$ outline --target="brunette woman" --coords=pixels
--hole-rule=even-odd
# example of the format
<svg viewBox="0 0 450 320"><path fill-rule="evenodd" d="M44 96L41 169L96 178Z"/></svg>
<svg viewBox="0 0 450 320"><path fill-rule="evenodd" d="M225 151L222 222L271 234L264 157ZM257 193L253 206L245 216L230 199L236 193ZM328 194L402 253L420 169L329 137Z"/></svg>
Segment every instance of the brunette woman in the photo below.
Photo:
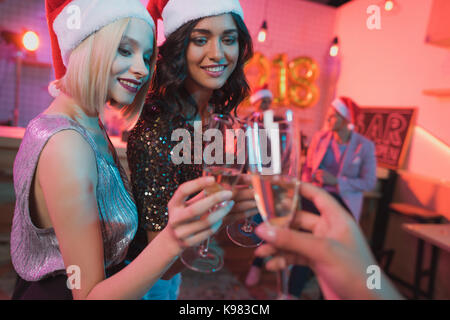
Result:
<svg viewBox="0 0 450 320"><path fill-rule="evenodd" d="M150 1L148 8L154 19L163 18L166 40L159 50L155 77L141 117L129 137L127 151L133 189L139 213L139 228L128 257L131 261L160 233L167 227L167 220L168 201L180 184L202 176L202 164L195 159L192 152L189 163L174 164L172 150L179 141L171 141L172 133L178 129L186 129L194 143L195 129L201 135L202 125L211 113L233 114L240 103L247 96L249 89L243 70L244 64L252 55L252 40L244 23L242 8L237 0L171 0L169 1ZM181 279L179 272L182 266L180 261L146 295L143 299L177 299ZM255 206L251 190L247 189L233 198L236 204L232 210L236 219Z"/></svg>

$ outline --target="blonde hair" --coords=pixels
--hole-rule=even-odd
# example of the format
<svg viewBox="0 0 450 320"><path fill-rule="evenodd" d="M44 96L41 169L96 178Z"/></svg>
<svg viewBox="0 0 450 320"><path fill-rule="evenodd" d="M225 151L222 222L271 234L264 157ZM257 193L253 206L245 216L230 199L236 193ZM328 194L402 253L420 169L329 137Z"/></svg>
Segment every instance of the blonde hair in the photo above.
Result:
<svg viewBox="0 0 450 320"><path fill-rule="evenodd" d="M97 113L101 115L107 101L108 87L109 80L112 64L115 58L123 35L131 19L132 18L124 18L107 25L87 38L72 51L65 76L58 82L63 91L74 99L87 114ZM153 52L150 64L150 72L148 80L141 88L136 95L134 101L129 105L123 107L120 112L122 118L128 127L134 126L142 110L150 83L152 78L157 55L156 36L154 33L153 40Z"/></svg>

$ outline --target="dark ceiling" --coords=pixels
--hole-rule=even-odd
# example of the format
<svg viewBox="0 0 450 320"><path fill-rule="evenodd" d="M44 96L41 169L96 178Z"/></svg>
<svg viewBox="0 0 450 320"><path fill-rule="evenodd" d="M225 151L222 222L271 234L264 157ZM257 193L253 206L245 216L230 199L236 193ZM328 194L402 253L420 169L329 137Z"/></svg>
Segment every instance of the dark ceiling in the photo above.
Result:
<svg viewBox="0 0 450 320"><path fill-rule="evenodd" d="M335 7L338 7L352 0L307 0L307 1L319 3Z"/></svg>

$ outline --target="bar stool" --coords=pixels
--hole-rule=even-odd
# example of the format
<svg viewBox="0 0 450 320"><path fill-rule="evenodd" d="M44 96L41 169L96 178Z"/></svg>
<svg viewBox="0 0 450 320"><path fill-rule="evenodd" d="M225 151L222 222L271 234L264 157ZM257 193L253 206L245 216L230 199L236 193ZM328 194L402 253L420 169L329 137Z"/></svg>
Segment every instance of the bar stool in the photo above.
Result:
<svg viewBox="0 0 450 320"><path fill-rule="evenodd" d="M401 215L406 216L415 220L420 223L440 223L442 220L442 215L433 211L429 210L409 204L403 203L391 203L389 207L391 212L397 214Z"/></svg>
<svg viewBox="0 0 450 320"><path fill-rule="evenodd" d="M434 288L434 282L436 271L438 256L438 252L437 248L433 246L432 249L430 261L430 266L427 270L423 268L424 245L424 241L419 239L418 241L417 250L414 281L413 285L395 276L387 270L386 271L390 276L394 280L413 291L413 298L417 299L421 293L420 285L423 278L428 278L428 290L426 294L422 294L427 298L432 299ZM414 220L418 223L425 224L440 224L443 220L443 216L436 212L409 204L403 203L391 203L389 206L390 212L398 215L405 216ZM390 261L391 261L395 252L393 249L390 255Z"/></svg>

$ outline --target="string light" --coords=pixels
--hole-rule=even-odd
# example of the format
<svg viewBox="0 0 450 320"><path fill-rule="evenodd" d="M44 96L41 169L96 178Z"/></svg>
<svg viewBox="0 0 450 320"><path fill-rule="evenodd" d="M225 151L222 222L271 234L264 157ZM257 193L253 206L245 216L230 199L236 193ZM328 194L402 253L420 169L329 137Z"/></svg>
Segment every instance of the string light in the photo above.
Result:
<svg viewBox="0 0 450 320"><path fill-rule="evenodd" d="M39 45L39 38L37 34L35 32L31 31L26 31L28 32L25 32L22 38L22 43L25 49L29 51L35 51L38 49Z"/></svg>
<svg viewBox="0 0 450 320"><path fill-rule="evenodd" d="M267 37L267 23L265 20L262 24L262 25L258 34L258 36L257 38L259 42L265 42L265 41Z"/></svg>
<svg viewBox="0 0 450 320"><path fill-rule="evenodd" d="M331 47L330 48L330 56L335 57L337 56L339 52L338 37L336 37L333 39L333 43Z"/></svg>
<svg viewBox="0 0 450 320"><path fill-rule="evenodd" d="M385 2L385 6L384 6L386 11L391 11L393 9L394 5L394 1L390 0L386 0Z"/></svg>
<svg viewBox="0 0 450 320"><path fill-rule="evenodd" d="M266 41L267 37L267 29L268 31L267 25L267 21L265 20L263 20L263 22L259 31L257 38L258 42L262 43ZM264 2L264 16L263 14L264 19L267 19L267 13L268 1L266 0Z"/></svg>

